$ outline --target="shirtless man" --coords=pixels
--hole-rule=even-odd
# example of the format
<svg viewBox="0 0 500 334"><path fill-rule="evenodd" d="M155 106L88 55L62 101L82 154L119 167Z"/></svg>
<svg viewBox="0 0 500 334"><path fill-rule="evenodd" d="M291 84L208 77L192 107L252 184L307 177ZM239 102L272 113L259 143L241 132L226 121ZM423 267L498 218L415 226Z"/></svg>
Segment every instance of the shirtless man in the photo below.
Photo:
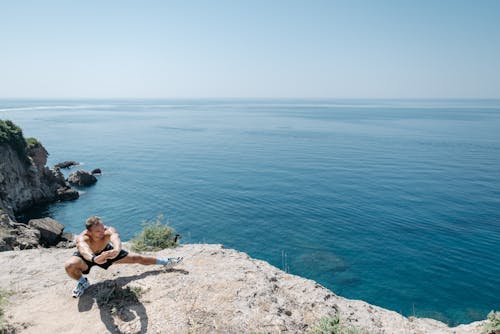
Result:
<svg viewBox="0 0 500 334"><path fill-rule="evenodd" d="M145 265L150 265L157 264L171 267L182 262L182 257L167 258L163 259L135 254L122 250L120 236L113 227L105 226L99 217L93 216L86 220L86 230L76 237L76 242L77 250L69 260L65 264L65 270L70 277L78 281L77 285L73 291L73 297L77 298L83 294L90 285L89 281L82 274L88 274L92 266L96 265L102 268L106 269L114 263L120 264L127 263L137 263Z"/></svg>

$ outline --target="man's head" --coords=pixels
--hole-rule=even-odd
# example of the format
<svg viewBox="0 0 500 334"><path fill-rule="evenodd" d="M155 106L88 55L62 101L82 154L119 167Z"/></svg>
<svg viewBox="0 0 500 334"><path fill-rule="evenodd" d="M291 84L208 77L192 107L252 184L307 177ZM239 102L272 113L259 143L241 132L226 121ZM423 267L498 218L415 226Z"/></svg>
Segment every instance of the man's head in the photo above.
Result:
<svg viewBox="0 0 500 334"><path fill-rule="evenodd" d="M85 224L87 230L93 239L101 239L104 237L104 233L105 229L104 230L104 225L100 217L96 216L91 216L93 217L88 218Z"/></svg>

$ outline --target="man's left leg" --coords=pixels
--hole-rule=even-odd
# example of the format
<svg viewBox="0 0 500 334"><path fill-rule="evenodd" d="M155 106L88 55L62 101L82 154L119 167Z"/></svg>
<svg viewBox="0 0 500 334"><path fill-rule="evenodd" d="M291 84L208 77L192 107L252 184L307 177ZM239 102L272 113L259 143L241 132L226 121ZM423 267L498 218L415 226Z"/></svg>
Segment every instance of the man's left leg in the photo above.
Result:
<svg viewBox="0 0 500 334"><path fill-rule="evenodd" d="M171 267L178 264L182 262L183 258L181 257L175 257L163 259L158 258L150 256L141 255L139 254L130 253L123 258L116 261L113 263L120 264L130 264L135 263L145 265L154 265L156 264Z"/></svg>

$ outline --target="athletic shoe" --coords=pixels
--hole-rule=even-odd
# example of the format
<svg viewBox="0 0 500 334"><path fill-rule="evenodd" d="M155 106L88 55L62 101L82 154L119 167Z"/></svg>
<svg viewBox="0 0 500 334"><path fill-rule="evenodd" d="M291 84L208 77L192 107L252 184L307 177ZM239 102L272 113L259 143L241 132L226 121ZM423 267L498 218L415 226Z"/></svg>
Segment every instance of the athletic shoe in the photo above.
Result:
<svg viewBox="0 0 500 334"><path fill-rule="evenodd" d="M80 282L80 280L72 292L73 299L81 296L84 292L90 285L90 284L87 278L83 278L86 280L84 282Z"/></svg>
<svg viewBox="0 0 500 334"><path fill-rule="evenodd" d="M171 257L173 258L168 258L164 260L164 263L162 263L164 267L169 268L173 267L181 263L182 263L183 259L182 257Z"/></svg>

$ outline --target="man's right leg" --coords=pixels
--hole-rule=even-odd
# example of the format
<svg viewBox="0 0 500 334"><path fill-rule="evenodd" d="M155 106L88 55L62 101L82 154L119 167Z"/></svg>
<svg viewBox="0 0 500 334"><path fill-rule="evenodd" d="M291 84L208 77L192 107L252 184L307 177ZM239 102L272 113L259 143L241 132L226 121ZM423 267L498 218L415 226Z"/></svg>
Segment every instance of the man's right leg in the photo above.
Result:
<svg viewBox="0 0 500 334"><path fill-rule="evenodd" d="M78 282L72 293L75 298L79 297L84 293L85 289L91 286L87 279L82 274L90 268L80 257L76 256L72 256L65 264L65 269L68 275L72 278L78 281Z"/></svg>
<svg viewBox="0 0 500 334"><path fill-rule="evenodd" d="M82 276L82 272L87 270L89 268L87 264L81 258L77 256L73 256L65 262L65 269L68 275L72 278L76 280L79 280Z"/></svg>

